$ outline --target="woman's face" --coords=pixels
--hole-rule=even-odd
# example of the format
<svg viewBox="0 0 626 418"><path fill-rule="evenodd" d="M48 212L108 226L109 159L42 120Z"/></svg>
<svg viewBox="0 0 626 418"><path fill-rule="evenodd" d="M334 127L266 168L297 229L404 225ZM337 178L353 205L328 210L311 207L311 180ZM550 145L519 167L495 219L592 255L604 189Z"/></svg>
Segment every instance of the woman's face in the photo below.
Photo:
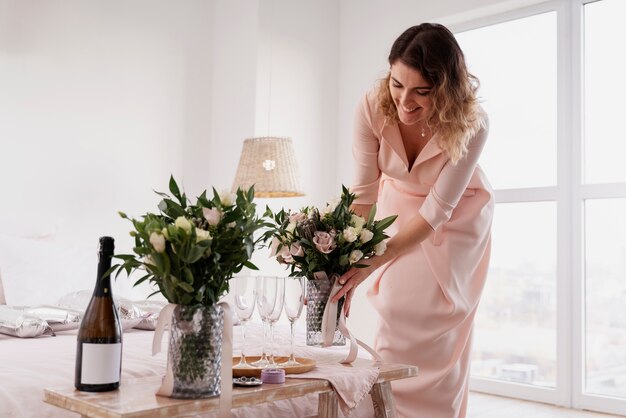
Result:
<svg viewBox="0 0 626 418"><path fill-rule="evenodd" d="M389 87L393 100L396 106L399 119L404 125L412 125L416 123L426 121L430 115L432 104L430 96L432 85L424 80L420 72L408 66L400 61L397 61L391 65Z"/></svg>

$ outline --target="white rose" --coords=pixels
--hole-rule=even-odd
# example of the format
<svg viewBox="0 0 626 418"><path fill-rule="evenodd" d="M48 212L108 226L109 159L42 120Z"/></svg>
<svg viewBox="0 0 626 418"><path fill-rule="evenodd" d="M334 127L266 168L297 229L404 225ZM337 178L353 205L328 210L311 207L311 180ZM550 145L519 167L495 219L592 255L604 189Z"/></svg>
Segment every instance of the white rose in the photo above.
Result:
<svg viewBox="0 0 626 418"><path fill-rule="evenodd" d="M182 216L179 216L175 221L175 226L181 229L182 229L188 233L191 231L192 227L191 222L190 224L189 220Z"/></svg>
<svg viewBox="0 0 626 418"><path fill-rule="evenodd" d="M222 205L227 206L232 206L236 199L235 195L229 191L223 190L222 192L218 193Z"/></svg>
<svg viewBox="0 0 626 418"><path fill-rule="evenodd" d="M353 214L351 217L351 222L356 229L360 231L362 229L366 222L364 218Z"/></svg>
<svg viewBox="0 0 626 418"><path fill-rule="evenodd" d="M361 243L365 243L369 241L373 238L374 235L373 232L367 229L362 229L359 235Z"/></svg>
<svg viewBox="0 0 626 418"><path fill-rule="evenodd" d="M161 253L165 251L165 237L162 235L156 232L152 232L149 237L149 241L155 250L159 253Z"/></svg>
<svg viewBox="0 0 626 418"><path fill-rule="evenodd" d="M205 241L203 240L208 240L212 239L212 237L208 231L201 229L197 228L199 229L196 229L196 242Z"/></svg>
<svg viewBox="0 0 626 418"><path fill-rule="evenodd" d="M341 199L338 197L336 197L331 200L331 201L327 203L328 208L332 211L334 211L339 203L341 202Z"/></svg>
<svg viewBox="0 0 626 418"><path fill-rule="evenodd" d="M167 228L168 227L164 227L161 232L163 236L167 239L169 239L169 234Z"/></svg>
<svg viewBox="0 0 626 418"><path fill-rule="evenodd" d="M287 225L286 229L289 233L293 233L296 227L296 222L291 222Z"/></svg>
<svg viewBox="0 0 626 418"><path fill-rule="evenodd" d="M350 265L351 264L353 264L357 262L363 257L363 253L359 250L354 250L350 253L349 258Z"/></svg>
<svg viewBox="0 0 626 418"><path fill-rule="evenodd" d="M386 250L387 246L385 241L381 241L381 242L375 245L374 247L375 255L380 256L384 254Z"/></svg>
<svg viewBox="0 0 626 418"><path fill-rule="evenodd" d="M320 212L320 217L323 217L322 218L326 215L332 213L336 208L339 203L340 203L341 199L336 197L326 204L326 207L322 210Z"/></svg>
<svg viewBox="0 0 626 418"><path fill-rule="evenodd" d="M236 227L236 222L234 221L227 224L228 229L229 228L231 228L231 229Z"/></svg>
<svg viewBox="0 0 626 418"><path fill-rule="evenodd" d="M354 242L358 238L358 234L354 227L349 227L345 229L344 229L342 234L345 241L350 243Z"/></svg>
<svg viewBox="0 0 626 418"><path fill-rule="evenodd" d="M214 226L218 224L221 220L223 215L221 211L217 208L203 208L203 215L204 217L210 225Z"/></svg>

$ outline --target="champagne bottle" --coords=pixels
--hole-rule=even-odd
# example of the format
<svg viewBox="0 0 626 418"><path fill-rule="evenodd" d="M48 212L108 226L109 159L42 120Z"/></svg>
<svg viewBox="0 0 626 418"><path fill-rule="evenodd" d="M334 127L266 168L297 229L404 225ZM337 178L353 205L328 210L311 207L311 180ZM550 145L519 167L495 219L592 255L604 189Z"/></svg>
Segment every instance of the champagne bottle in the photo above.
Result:
<svg viewBox="0 0 626 418"><path fill-rule="evenodd" d="M99 242L97 279L93 294L86 310L78 331L75 371L75 386L77 390L92 392L108 391L117 389L120 385L122 346L122 332L118 313L113 300L110 276L103 277L111 265L111 261L114 251L114 239L110 237L101 237Z"/></svg>

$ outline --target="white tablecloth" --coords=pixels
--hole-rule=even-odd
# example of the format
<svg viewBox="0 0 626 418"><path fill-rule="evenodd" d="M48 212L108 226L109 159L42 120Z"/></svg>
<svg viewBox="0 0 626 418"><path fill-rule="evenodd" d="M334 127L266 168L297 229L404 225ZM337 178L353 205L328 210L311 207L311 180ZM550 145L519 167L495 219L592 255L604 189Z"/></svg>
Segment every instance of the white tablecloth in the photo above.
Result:
<svg viewBox="0 0 626 418"><path fill-rule="evenodd" d="M43 337L31 339L21 339L0 334L0 417L4 418L79 417L77 415L43 402L43 388L73 386L76 343L76 331L58 332L56 337ZM167 335L163 340L162 352L152 358L151 353L153 331L131 330L124 333L122 369L122 384L133 377L164 376L167 352ZM317 395L311 395L297 399L274 402L261 407L233 409L234 416L262 418L279 417L308 417L317 415ZM345 348L332 347L328 348L307 347L304 343L304 331L298 328L296 356L315 358L322 370L331 367L344 367L335 364L345 355ZM261 323L249 323L247 331L248 340L246 343L248 355L260 355L261 340ZM289 351L289 335L288 326L280 323L276 331L276 355L287 355ZM373 416L370 398L366 397L350 415L352 417L364 418ZM234 330L234 355L239 355L241 347L241 330L238 325ZM354 388L363 383L356 375L346 377L342 391L350 391L350 378L354 379ZM359 400L364 394L354 391L353 401ZM360 374L371 379L371 374ZM365 352L362 357L370 358ZM315 370L309 373L315 375Z"/></svg>

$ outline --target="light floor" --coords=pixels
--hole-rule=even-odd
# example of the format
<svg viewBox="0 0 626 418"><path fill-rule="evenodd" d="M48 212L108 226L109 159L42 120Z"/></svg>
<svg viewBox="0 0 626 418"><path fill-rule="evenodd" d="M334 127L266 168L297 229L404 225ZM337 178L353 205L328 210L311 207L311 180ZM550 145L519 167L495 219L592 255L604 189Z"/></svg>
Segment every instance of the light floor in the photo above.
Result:
<svg viewBox="0 0 626 418"><path fill-rule="evenodd" d="M618 417L615 415L604 414L585 411L573 410L546 404L491 395L475 392L470 392L468 408L468 418L572 418L613 418Z"/></svg>

